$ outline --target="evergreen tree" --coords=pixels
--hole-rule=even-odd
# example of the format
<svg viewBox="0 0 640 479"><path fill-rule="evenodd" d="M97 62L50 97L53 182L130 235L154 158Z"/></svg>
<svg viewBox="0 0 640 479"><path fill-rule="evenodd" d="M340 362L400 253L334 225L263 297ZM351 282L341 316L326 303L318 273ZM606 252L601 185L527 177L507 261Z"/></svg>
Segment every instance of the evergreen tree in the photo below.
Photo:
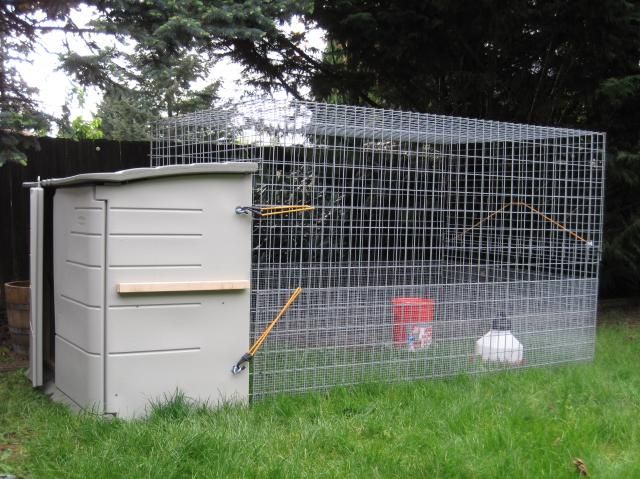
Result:
<svg viewBox="0 0 640 479"><path fill-rule="evenodd" d="M0 166L9 161L21 163L26 163L25 148L38 148L37 139L33 136L48 129L51 118L39 111L37 103L34 99L35 89L28 86L16 67L32 50L38 34L53 27L45 25L46 22L65 18L74 2L61 0L39 1L4 0L0 5Z"/></svg>
<svg viewBox="0 0 640 479"><path fill-rule="evenodd" d="M99 106L97 115L102 121L102 126L106 139L127 140L140 140L149 138L149 125L162 116L169 116L209 108L215 100L219 82L210 83L203 87L195 88L194 82L206 80L209 72L210 63L198 55L186 52L178 57L160 57L143 50L126 57L128 69L117 69L117 83L106 87L103 98Z"/></svg>
<svg viewBox="0 0 640 479"><path fill-rule="evenodd" d="M200 95L188 96L194 81L205 77L204 69L223 54L243 64L246 79L261 88L279 87L299 98L301 85L310 85L315 98L501 120L577 127L608 131L608 172L604 282L610 294L636 293L640 288L640 170L640 87L640 3L623 0L533 0L495 1L389 0L381 3L369 0L171 0L87 0L99 13L90 28L132 42L134 53L94 47L95 54L83 57L69 51L63 66L82 84L98 85L108 92L100 111L104 117L103 128L114 136L125 134L128 126L117 123L121 115L131 119L130 130L136 132L151 114L163 112L169 115L204 105L216 91L212 85ZM35 11L65 22L60 28L70 31L80 31L67 20L70 7L80 2L56 0L31 2L11 0L0 5L0 33L2 37L0 91L2 131L39 127L38 119L24 114L37 113L30 92L19 83L8 59L18 51L27 51L43 26L34 16ZM301 48L305 34L286 33L281 26L295 15L326 30L329 47L320 61Z"/></svg>
<svg viewBox="0 0 640 479"><path fill-rule="evenodd" d="M281 33L280 26L294 15L306 12L310 2L290 0L219 0L208 2L197 0L170 1L160 0L50 0L44 1L6 0L0 6L0 93L0 115L2 131L20 132L47 129L48 123L33 100L35 92L27 88L5 58L19 58L31 50L42 32L57 30L83 35L93 54L83 56L71 50L62 56L62 67L81 85L99 86L107 94L101 112L105 117L103 127L107 133L116 120L113 111L129 106L144 107L148 115L130 115L132 126L143 121L153 113L170 115L211 104L217 88L215 83L194 92L194 82L205 78L211 63L224 54L245 64L245 78L262 87L279 86L298 96L297 88L304 82L296 74L302 70L297 66L303 52L296 44L303 39L300 35L289 37ZM71 21L70 11L80 5L92 7L97 14L89 26L80 28ZM109 34L122 41L125 48L101 48L92 38L91 33ZM24 161L18 144L9 149L1 148L1 154ZM19 95L19 104L10 101L4 91ZM118 127L117 137L127 129ZM137 126L133 131L141 132Z"/></svg>
<svg viewBox="0 0 640 479"><path fill-rule="evenodd" d="M316 97L438 113L549 125L570 126L608 132L608 148L603 276L604 293L611 295L637 294L640 288L640 114L640 3L623 0L535 0L460 2L445 2L438 0L390 0L384 3L365 0L316 0L312 17L327 33L329 41L322 68L313 73L311 83Z"/></svg>

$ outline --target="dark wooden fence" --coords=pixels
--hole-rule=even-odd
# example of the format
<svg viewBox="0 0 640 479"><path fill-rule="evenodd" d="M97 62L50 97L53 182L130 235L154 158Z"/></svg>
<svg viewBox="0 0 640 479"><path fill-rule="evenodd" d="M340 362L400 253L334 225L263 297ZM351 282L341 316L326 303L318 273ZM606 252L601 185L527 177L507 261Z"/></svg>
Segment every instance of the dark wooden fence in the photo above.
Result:
<svg viewBox="0 0 640 479"><path fill-rule="evenodd" d="M8 281L28 278L28 270L29 254L28 249L29 191L21 186L24 181L35 181L38 177L45 178L64 177L81 173L111 171L149 166L149 142L119 142L103 140L89 141L78 141L59 139L41 138L39 151L28 151L28 165L24 167L13 164L8 164L0 168L0 285ZM624 278L630 275L628 271L610 271L602 276L614 284L617 277ZM620 294L603 284L605 296L619 296ZM4 290L0 287L0 318L4 310ZM637 295L637 291L630 287L628 295ZM609 190L615 188L610 181Z"/></svg>
<svg viewBox="0 0 640 479"><path fill-rule="evenodd" d="M29 191L21 186L25 181L36 181L38 177L43 179L64 177L82 173L115 171L125 169L149 166L149 142L120 142L103 140L79 141L49 138L40 138L40 151L28 150L28 163L26 167L14 164L7 164L0 168L0 284L11 280L27 279L29 274L28 228L29 220ZM0 288L0 310L4 311L4 288Z"/></svg>

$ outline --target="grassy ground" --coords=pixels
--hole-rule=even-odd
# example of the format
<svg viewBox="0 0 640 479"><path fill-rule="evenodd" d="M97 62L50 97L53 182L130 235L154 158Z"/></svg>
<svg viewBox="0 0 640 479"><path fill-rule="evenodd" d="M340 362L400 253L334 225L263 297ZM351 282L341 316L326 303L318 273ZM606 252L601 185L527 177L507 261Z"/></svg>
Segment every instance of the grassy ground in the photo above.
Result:
<svg viewBox="0 0 640 479"><path fill-rule="evenodd" d="M213 477L236 478L370 477L577 478L579 473L571 461L581 457L593 478L640 478L640 326L624 321L622 312L611 312L599 329L596 362L562 367L393 385L372 385L294 397L279 397L256 403L250 408L231 407L213 412L187 405L181 397L155 410L149 420L129 422L74 415L31 389L21 373L0 374L0 474L9 472L21 477L118 477Z"/></svg>

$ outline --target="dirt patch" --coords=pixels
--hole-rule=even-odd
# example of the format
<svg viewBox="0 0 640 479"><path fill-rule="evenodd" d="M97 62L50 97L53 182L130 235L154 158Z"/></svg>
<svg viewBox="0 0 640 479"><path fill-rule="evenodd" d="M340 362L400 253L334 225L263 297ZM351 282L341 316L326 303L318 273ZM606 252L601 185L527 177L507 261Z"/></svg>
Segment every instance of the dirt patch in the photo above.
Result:
<svg viewBox="0 0 640 479"><path fill-rule="evenodd" d="M0 443L0 458L3 458L3 460L7 460L10 462L18 462L20 458L24 455L24 449L22 445L18 444L6 444Z"/></svg>
<svg viewBox="0 0 640 479"><path fill-rule="evenodd" d="M8 451L13 455L19 454L22 450L22 446L19 444L0 444L0 453L7 451Z"/></svg>
<svg viewBox="0 0 640 479"><path fill-rule="evenodd" d="M616 319L620 322L626 323L630 326L635 327L640 327L640 308L623 308L625 309L618 310Z"/></svg>
<svg viewBox="0 0 640 479"><path fill-rule="evenodd" d="M28 367L28 358L17 354L12 351L10 337L7 323L0 318L0 373L4 372L13 371L21 368Z"/></svg>
<svg viewBox="0 0 640 479"><path fill-rule="evenodd" d="M24 448L22 444L20 444L18 434L14 432L8 432L0 435L0 461L15 462L21 458L24 454Z"/></svg>
<svg viewBox="0 0 640 479"><path fill-rule="evenodd" d="M640 328L640 298L628 298L623 299L602 301L600 305L599 317L599 321L603 323L625 323L632 327L636 327Z"/></svg>

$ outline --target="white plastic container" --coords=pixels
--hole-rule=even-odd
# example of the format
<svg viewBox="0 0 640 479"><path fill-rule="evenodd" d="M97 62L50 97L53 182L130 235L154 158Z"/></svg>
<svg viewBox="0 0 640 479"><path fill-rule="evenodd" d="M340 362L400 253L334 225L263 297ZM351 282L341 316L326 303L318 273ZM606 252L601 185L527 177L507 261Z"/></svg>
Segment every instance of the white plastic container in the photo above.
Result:
<svg viewBox="0 0 640 479"><path fill-rule="evenodd" d="M511 331L505 330L491 329L475 343L475 352L476 356L480 356L484 361L504 362L514 364L518 364L522 363L523 357L523 347L516 337L511 334Z"/></svg>

